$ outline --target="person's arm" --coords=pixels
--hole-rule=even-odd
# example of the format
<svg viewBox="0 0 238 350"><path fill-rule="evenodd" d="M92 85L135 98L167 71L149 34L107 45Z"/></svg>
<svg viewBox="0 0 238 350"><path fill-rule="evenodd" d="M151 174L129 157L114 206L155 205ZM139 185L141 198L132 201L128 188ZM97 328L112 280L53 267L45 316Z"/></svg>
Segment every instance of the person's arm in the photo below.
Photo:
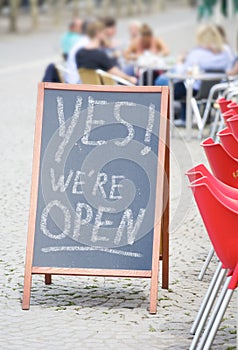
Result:
<svg viewBox="0 0 238 350"><path fill-rule="evenodd" d="M133 61L137 60L139 55L136 52L136 48L137 44L136 42L132 42L129 46L124 52L124 58L129 61L131 60Z"/></svg>
<svg viewBox="0 0 238 350"><path fill-rule="evenodd" d="M132 84L136 84L137 82L137 78L135 77L130 76L126 74L117 67L115 66L113 67L112 68L108 70L108 74L109 73L124 79L132 83Z"/></svg>
<svg viewBox="0 0 238 350"><path fill-rule="evenodd" d="M99 50L98 55L98 60L99 66L97 67L109 73L124 79L132 83L132 84L136 84L137 80L135 77L129 76L126 74L116 66L114 64L112 60L107 56L105 52L100 52Z"/></svg>
<svg viewBox="0 0 238 350"><path fill-rule="evenodd" d="M166 44L159 38L156 38L156 45L159 52L157 53L159 53L164 56L170 55L168 54L170 53L168 48Z"/></svg>
<svg viewBox="0 0 238 350"><path fill-rule="evenodd" d="M238 75L238 60L237 60L231 69L227 71L227 74L232 76L237 75Z"/></svg>

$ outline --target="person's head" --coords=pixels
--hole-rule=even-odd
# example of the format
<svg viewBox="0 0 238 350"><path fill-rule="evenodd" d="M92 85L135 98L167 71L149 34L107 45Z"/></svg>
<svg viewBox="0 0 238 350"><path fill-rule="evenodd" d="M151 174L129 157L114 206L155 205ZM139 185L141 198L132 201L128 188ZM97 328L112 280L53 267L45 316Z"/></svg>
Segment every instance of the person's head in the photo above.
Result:
<svg viewBox="0 0 238 350"><path fill-rule="evenodd" d="M116 20L112 17L105 17L100 20L103 22L103 23L105 27L105 34L108 39L109 39L115 36L116 34Z"/></svg>
<svg viewBox="0 0 238 350"><path fill-rule="evenodd" d="M82 31L83 21L79 18L75 18L70 22L69 26L69 30L72 32L78 33L82 33Z"/></svg>
<svg viewBox="0 0 238 350"><path fill-rule="evenodd" d="M140 33L141 23L138 21L134 20L130 22L128 27L131 40L135 39L135 38L139 37Z"/></svg>
<svg viewBox="0 0 238 350"><path fill-rule="evenodd" d="M100 40L100 41L104 39L105 34L104 32L105 28L104 24L100 21L95 21L88 23L86 30L86 33L90 40L96 39Z"/></svg>
<svg viewBox="0 0 238 350"><path fill-rule="evenodd" d="M149 48L151 44L151 41L153 37L153 32L151 28L146 24L143 24L140 29L140 35L142 46L145 48Z"/></svg>
<svg viewBox="0 0 238 350"><path fill-rule="evenodd" d="M207 24L199 27L197 33L196 38L198 47L199 46L208 49L214 52L221 52L223 49L223 40L219 32L216 27L212 25Z"/></svg>

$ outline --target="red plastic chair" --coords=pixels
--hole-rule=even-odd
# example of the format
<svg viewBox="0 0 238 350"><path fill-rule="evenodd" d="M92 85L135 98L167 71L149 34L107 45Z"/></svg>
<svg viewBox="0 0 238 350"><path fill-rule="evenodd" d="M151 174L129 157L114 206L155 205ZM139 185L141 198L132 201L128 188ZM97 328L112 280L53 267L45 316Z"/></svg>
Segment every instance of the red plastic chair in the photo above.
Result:
<svg viewBox="0 0 238 350"><path fill-rule="evenodd" d="M238 282L238 237L237 233L238 221L238 201L228 197L213 185L212 186L209 177L202 177L193 182L190 186L192 188L196 202L211 241L216 253L223 265L223 267L232 271L226 281L220 296L215 307L209 323L208 323L198 347L195 349L202 350L209 350L211 346L227 307ZM196 345L197 339L193 339L190 349L194 349Z"/></svg>
<svg viewBox="0 0 238 350"><path fill-rule="evenodd" d="M235 110L236 114L238 114L238 104L236 102L232 102L228 104L227 107L229 109L231 109Z"/></svg>
<svg viewBox="0 0 238 350"><path fill-rule="evenodd" d="M196 166L187 171L186 174L188 176L189 180L191 183L196 180L202 177L206 176L208 183L209 181L209 186L217 189L222 193L230 198L232 198L236 200L238 200L238 189L235 188L227 185L219 180L208 170L204 164L200 164ZM215 250L211 249L208 254L203 267L199 275L199 280L203 280L202 279L211 260L213 256L214 251ZM194 334L192 330L191 332L193 334Z"/></svg>
<svg viewBox="0 0 238 350"><path fill-rule="evenodd" d="M188 176L190 183L192 183L200 178L205 177L206 177L206 181L209 182L209 186L217 189L223 194L228 197L233 199L238 200L238 189L227 185L218 179L208 170L204 164L199 164L187 171L186 174Z"/></svg>
<svg viewBox="0 0 238 350"><path fill-rule="evenodd" d="M231 109L228 109L226 112L222 113L222 116L226 124L227 124L227 119L231 118L232 117L237 114L235 110Z"/></svg>
<svg viewBox="0 0 238 350"><path fill-rule="evenodd" d="M232 187L238 188L238 159L233 157L228 153L226 151L222 145L214 142L212 138L207 138L200 144L204 149L206 156L208 160L213 173L217 179Z"/></svg>
<svg viewBox="0 0 238 350"><path fill-rule="evenodd" d="M231 131L230 128L227 127L217 133L217 136L219 136L221 142L224 147L224 148L232 157L237 158L238 158L238 141L234 136Z"/></svg>
<svg viewBox="0 0 238 350"><path fill-rule="evenodd" d="M233 101L229 100L226 100L226 99L222 97L221 99L220 97L217 101L217 103L218 103L222 114L226 112L228 109L228 105Z"/></svg>
<svg viewBox="0 0 238 350"><path fill-rule="evenodd" d="M238 139L238 114L237 114L233 116L228 119L227 120L226 122L227 124L234 136L235 137Z"/></svg>

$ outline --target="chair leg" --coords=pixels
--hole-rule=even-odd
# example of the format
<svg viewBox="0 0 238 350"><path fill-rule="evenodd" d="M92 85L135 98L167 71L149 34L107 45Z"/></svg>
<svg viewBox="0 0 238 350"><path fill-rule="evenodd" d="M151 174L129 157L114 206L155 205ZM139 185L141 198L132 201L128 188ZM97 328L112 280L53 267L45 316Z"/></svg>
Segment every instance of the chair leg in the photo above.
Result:
<svg viewBox="0 0 238 350"><path fill-rule="evenodd" d="M203 125L201 116L197 103L196 99L193 96L191 99L191 103L192 109L194 113L194 117L195 116L199 131L203 129Z"/></svg>
<svg viewBox="0 0 238 350"><path fill-rule="evenodd" d="M223 302L221 306L214 322L211 330L208 337L206 342L203 348L203 350L209 350L212 344L218 329L222 319L230 301L234 291L233 289L228 289L224 298Z"/></svg>
<svg viewBox="0 0 238 350"><path fill-rule="evenodd" d="M215 272L208 288L201 305L190 331L190 334L194 335L195 333L201 318L204 311L206 307L208 301L210 297L215 285L219 275L221 273L222 267L222 265L223 264L219 263Z"/></svg>
<svg viewBox="0 0 238 350"><path fill-rule="evenodd" d="M209 252L202 268L198 277L198 281L199 280L201 281L203 278L205 274L209 264L214 254L214 250L212 246Z"/></svg>
<svg viewBox="0 0 238 350"><path fill-rule="evenodd" d="M221 292L218 298L211 316L203 334L199 343L197 350L203 350L203 347L211 330L216 318L221 306L228 289L229 284L231 279L231 276L227 278L225 282Z"/></svg>
<svg viewBox="0 0 238 350"><path fill-rule="evenodd" d="M219 275L215 286L208 301L205 309L203 313L202 317L200 321L193 339L190 347L189 350L195 350L202 331L203 329L210 312L211 309L214 303L215 299L217 295L222 282L225 276L226 272L225 268L224 270L223 268Z"/></svg>
<svg viewBox="0 0 238 350"><path fill-rule="evenodd" d="M209 136L214 139L215 136L217 131L220 129L219 124L219 119L221 122L221 130L223 126L220 110L217 110L215 114L215 117L212 125L210 134Z"/></svg>

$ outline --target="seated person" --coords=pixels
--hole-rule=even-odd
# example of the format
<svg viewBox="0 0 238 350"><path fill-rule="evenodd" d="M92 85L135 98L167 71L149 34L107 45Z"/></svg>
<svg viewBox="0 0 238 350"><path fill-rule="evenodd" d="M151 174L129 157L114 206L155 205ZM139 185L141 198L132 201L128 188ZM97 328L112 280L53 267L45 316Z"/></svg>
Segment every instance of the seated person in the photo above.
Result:
<svg viewBox="0 0 238 350"><path fill-rule="evenodd" d="M77 18L76 18L70 22L69 26L69 30L65 33L63 35L61 39L61 48L64 60L67 60L68 55L70 51L75 44L80 38L82 34L82 25L83 23L81 19Z"/></svg>
<svg viewBox="0 0 238 350"><path fill-rule="evenodd" d="M169 51L167 47L161 39L154 36L152 29L146 24L143 24L140 28L139 32L139 36L133 39L131 43L124 53L124 57L126 61L136 61L139 57L148 52L152 54L165 56L169 54ZM134 70L133 65L129 64L125 69L126 72L130 72ZM146 73L144 74L143 85L147 85ZM153 73L154 80L156 76L160 73L155 71Z"/></svg>
<svg viewBox="0 0 238 350"><path fill-rule="evenodd" d="M103 51L101 47L101 43L104 39L105 32L104 31L104 26L102 22L98 21L99 22L93 22L87 25L87 33L89 40L85 47L80 49L76 54L76 64L78 69L81 68L94 69L92 70L100 69L105 71L109 73L124 79L136 85L137 79L134 77L127 75L117 67L112 59Z"/></svg>
<svg viewBox="0 0 238 350"><path fill-rule="evenodd" d="M167 47L161 39L154 36L152 29L146 24L143 24L140 29L140 35L134 39L126 50L124 54L126 59L130 61L131 60L136 60L146 51L148 51L154 54L159 54L165 56L169 54L169 51Z"/></svg>
<svg viewBox="0 0 238 350"><path fill-rule="evenodd" d="M131 20L128 27L130 39L130 42L133 42L134 40L139 38L140 34L141 24L140 22L136 20L132 20L132 22Z"/></svg>
<svg viewBox="0 0 238 350"><path fill-rule="evenodd" d="M121 55L119 44L115 38L117 29L116 24L116 20L112 17L105 17L100 20L104 25L105 29L104 30L104 38L101 44L102 48L113 61L115 65L119 67L120 66L119 61L119 59Z"/></svg>
<svg viewBox="0 0 238 350"><path fill-rule="evenodd" d="M227 72L228 75L230 76L234 76L238 75L238 55L234 60L232 66Z"/></svg>
<svg viewBox="0 0 238 350"><path fill-rule="evenodd" d="M65 69L66 67L66 71L64 75L64 79L66 83L74 84L78 84L80 83L80 79L76 63L76 53L77 53L79 49L83 48L87 44L89 40L87 35L86 34L86 29L89 22L90 21L86 20L83 23L82 29L82 33L80 37L76 43L71 49L69 52L67 59Z"/></svg>
<svg viewBox="0 0 238 350"><path fill-rule="evenodd" d="M223 41L216 27L211 25L202 25L197 32L196 38L197 42L197 46L192 49L187 55L183 61L179 62L176 66L173 71L179 73L185 73L192 69L195 65L198 71L215 71L224 72L228 70L231 65L231 58L228 52L224 48ZM183 81L175 83L174 89L174 96L175 100L186 100L186 88ZM186 106L185 102L181 102L181 110L180 119L175 120L175 125L185 127L186 121ZM193 88L193 94L196 95L201 85L201 81L195 80ZM155 85L166 85L166 78L161 76L155 80Z"/></svg>

